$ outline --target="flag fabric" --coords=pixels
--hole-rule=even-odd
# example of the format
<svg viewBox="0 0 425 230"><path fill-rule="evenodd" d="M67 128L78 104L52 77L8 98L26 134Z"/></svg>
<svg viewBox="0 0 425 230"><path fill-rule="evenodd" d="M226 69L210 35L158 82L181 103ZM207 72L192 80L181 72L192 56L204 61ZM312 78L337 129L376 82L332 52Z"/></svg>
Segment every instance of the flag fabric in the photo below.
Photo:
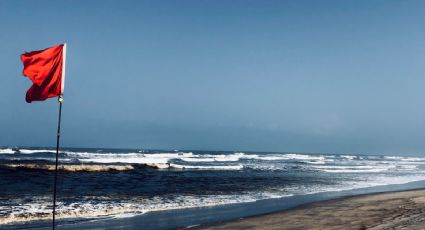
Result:
<svg viewBox="0 0 425 230"><path fill-rule="evenodd" d="M64 44L51 47L43 50L28 52L21 55L21 60L24 66L23 75L31 79L33 84L27 92L26 95L26 102L30 103L33 101L43 101L49 98L59 96L63 93L64 69L65 61L64 61L66 49Z"/></svg>

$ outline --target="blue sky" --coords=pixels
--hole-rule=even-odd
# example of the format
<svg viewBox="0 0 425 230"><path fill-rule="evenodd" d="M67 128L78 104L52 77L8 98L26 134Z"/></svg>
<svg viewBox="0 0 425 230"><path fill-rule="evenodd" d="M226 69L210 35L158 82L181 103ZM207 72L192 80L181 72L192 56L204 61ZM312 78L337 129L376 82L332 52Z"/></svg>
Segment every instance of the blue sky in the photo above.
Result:
<svg viewBox="0 0 425 230"><path fill-rule="evenodd" d="M100 147L275 151L366 153L425 153L425 13L425 1L168 1L103 1L0 1L0 145L37 146L54 146L57 115L57 102L53 99L43 102L28 104L23 100L31 82L21 74L22 66L18 57L22 52L41 49L64 42L68 43L67 74L63 112L62 146L75 147Z"/></svg>

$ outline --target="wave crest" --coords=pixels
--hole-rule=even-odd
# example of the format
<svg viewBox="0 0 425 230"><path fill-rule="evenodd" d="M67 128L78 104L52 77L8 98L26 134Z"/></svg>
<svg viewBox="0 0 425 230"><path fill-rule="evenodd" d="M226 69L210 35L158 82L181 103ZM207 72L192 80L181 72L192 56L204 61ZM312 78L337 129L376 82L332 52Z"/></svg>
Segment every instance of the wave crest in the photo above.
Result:
<svg viewBox="0 0 425 230"><path fill-rule="evenodd" d="M57 170L64 171L69 171L73 172L80 171L123 171L132 170L135 168L131 165L59 165ZM41 170L54 171L55 169L55 165L50 165L28 164L5 164L7 165L3 165L3 167L19 169L37 170Z"/></svg>

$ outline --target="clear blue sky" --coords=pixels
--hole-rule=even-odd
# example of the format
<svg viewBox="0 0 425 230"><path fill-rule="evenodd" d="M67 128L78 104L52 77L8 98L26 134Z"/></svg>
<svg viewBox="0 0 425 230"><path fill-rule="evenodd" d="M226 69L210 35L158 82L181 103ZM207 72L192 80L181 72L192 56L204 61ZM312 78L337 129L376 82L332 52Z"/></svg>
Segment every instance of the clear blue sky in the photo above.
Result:
<svg viewBox="0 0 425 230"><path fill-rule="evenodd" d="M37 146L54 146L57 117L57 101L53 99L40 103L26 104L24 98L31 81L21 75L22 67L18 56L23 52L40 49L65 42L68 43L67 75L63 113L63 128L62 145L73 147L113 147L136 148L234 150L365 153L425 153L425 1L297 1L200 1L103 1L0 1L0 145Z"/></svg>

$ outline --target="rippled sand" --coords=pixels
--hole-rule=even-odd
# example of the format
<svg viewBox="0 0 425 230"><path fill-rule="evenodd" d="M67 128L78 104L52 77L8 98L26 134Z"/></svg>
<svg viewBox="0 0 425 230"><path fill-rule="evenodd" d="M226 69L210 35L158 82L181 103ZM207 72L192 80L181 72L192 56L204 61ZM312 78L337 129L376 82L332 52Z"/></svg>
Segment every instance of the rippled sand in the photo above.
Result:
<svg viewBox="0 0 425 230"><path fill-rule="evenodd" d="M370 195L364 195L327 201L304 205L298 208L282 212L252 217L232 221L201 226L193 229L299 229L359 229L371 229L375 230L382 229L425 229L425 190L414 190L416 191L395 192Z"/></svg>

